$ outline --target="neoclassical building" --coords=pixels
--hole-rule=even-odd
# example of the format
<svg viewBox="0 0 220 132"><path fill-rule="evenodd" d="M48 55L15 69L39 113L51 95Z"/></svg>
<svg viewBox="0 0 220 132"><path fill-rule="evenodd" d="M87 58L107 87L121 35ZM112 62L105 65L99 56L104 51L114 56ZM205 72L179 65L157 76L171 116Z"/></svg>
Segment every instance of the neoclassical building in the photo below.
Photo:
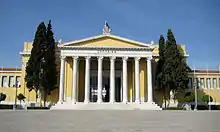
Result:
<svg viewBox="0 0 220 132"><path fill-rule="evenodd" d="M156 67L158 59L158 46L152 42L150 43L145 43L136 41L111 34L109 27L105 27L103 33L100 35L73 41L67 42L58 41L56 45L56 60L58 77L57 80L57 88L48 97L47 101L55 103L52 109L155 109L159 110L163 100L162 94L156 91L155 86L155 79ZM40 101L35 91L28 92L24 78L25 74L26 64L30 56L32 47L32 42L24 42L24 50L20 54L22 57L22 68L17 71L18 72L11 71L12 75L20 77L18 82L14 80L15 86L19 83L18 92L24 94L26 98L25 102L35 104ZM6 77L6 73L3 69L2 74L5 73L1 78L1 85L0 92L7 93L9 98L6 99L6 101L13 103L15 99L15 92L13 88L6 90L6 84L3 88L3 78L10 83L10 79ZM216 86L219 87L219 82L220 74L216 74ZM180 45L183 51L185 56L188 56L184 45ZM220 103L220 98L215 101ZM219 92L218 91L214 93L217 96ZM189 76L194 78L191 73Z"/></svg>

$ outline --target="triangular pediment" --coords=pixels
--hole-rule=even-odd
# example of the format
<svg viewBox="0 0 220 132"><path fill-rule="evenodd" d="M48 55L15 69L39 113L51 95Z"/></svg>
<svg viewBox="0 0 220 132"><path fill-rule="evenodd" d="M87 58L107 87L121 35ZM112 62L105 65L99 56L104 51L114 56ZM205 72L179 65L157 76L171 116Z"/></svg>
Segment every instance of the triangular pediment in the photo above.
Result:
<svg viewBox="0 0 220 132"><path fill-rule="evenodd" d="M117 36L111 35L98 35L100 36L96 36L79 40L68 42L61 44L61 46L69 47L70 46L81 46L86 47L84 46L93 47L147 47L151 48L152 45L150 44L140 42L132 40Z"/></svg>

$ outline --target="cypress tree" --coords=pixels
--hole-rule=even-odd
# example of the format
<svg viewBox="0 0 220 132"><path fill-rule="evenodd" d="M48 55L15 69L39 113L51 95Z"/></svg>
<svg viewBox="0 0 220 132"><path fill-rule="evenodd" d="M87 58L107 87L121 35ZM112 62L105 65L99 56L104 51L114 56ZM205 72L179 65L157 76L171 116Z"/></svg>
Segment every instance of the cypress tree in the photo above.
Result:
<svg viewBox="0 0 220 132"><path fill-rule="evenodd" d="M162 73L164 77L163 80L163 84L166 88L168 91L166 92L170 92L170 90L172 90L174 94L180 90L181 90L187 87L189 78L188 77L188 71L189 69L187 65L185 60L186 60L184 56L179 49L178 44L177 46L176 41L171 29L169 29L167 35L167 39L164 52L165 61L164 62Z"/></svg>
<svg viewBox="0 0 220 132"><path fill-rule="evenodd" d="M27 82L26 85L29 90L30 91L34 89L36 91L40 90L41 84L41 80L43 71L42 67L44 60L44 52L46 44L46 28L44 22L42 22L38 25L33 44L33 48L32 48L30 57L27 63L26 72L25 81Z"/></svg>
<svg viewBox="0 0 220 132"><path fill-rule="evenodd" d="M47 27L46 40L47 38L46 49L44 54L45 60L45 62L43 67L44 71L42 82L42 86L44 89L44 107L46 102L47 96L54 88L55 90L55 86L57 83L57 74L56 70L55 53L55 46L54 33L52 31L51 21L49 21L49 23Z"/></svg>
<svg viewBox="0 0 220 132"><path fill-rule="evenodd" d="M164 53L165 44L165 40L163 36L164 35L160 35L159 42L159 59L157 67L156 80L157 80L156 83L157 81L157 86L159 89L160 90L163 92L165 100L165 107L166 105L166 92L165 88L166 88L163 84L164 76L163 76L164 74L162 73L165 60Z"/></svg>

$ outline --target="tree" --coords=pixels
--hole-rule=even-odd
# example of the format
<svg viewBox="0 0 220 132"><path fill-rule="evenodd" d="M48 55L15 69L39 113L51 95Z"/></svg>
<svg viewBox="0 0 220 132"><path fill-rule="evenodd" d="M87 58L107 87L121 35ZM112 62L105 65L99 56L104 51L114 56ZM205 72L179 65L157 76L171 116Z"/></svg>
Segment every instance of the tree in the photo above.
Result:
<svg viewBox="0 0 220 132"><path fill-rule="evenodd" d="M156 80L158 81L156 81L157 83L156 84L158 88L162 91L163 91L165 102L165 107L166 105L166 92L165 88L167 87L164 87L163 83L164 77L162 71L165 60L164 53L165 44L165 40L163 36L164 35L160 35L159 42L159 59L157 67Z"/></svg>
<svg viewBox="0 0 220 132"><path fill-rule="evenodd" d="M17 94L17 98L20 102L20 106L21 105L21 101L25 101L24 100L26 97L21 93L20 92L18 96Z"/></svg>
<svg viewBox="0 0 220 132"><path fill-rule="evenodd" d="M3 102L6 98L7 97L6 94L2 93L0 93L0 104L2 100Z"/></svg>
<svg viewBox="0 0 220 132"><path fill-rule="evenodd" d="M177 46L176 41L171 29L168 29L166 44L164 50L164 61L161 73L162 79L162 84L169 93L172 90L175 95L179 90L181 90L187 88L188 83L189 79L188 76L189 68L187 64L186 65L186 60L184 56L179 49L178 44Z"/></svg>
<svg viewBox="0 0 220 132"><path fill-rule="evenodd" d="M45 58L44 69L43 78L41 83L44 89L44 107L46 104L47 96L54 88L55 90L55 86L57 83L57 77L55 57L55 46L54 33L52 31L51 21L49 21L49 23L47 27L46 40L47 38L46 49L44 56Z"/></svg>
<svg viewBox="0 0 220 132"><path fill-rule="evenodd" d="M213 100L212 96L208 95L204 95L202 98L202 101L208 104L209 102L213 102Z"/></svg>
<svg viewBox="0 0 220 132"><path fill-rule="evenodd" d="M194 93L190 92L187 92L184 97L184 101L188 103L194 102L195 101L195 97Z"/></svg>
<svg viewBox="0 0 220 132"><path fill-rule="evenodd" d="M44 23L45 22L42 22L38 25L33 44L33 48L32 48L30 57L27 63L26 72L25 81L27 82L26 85L29 90L29 91L34 90L37 92L39 90L41 90L42 92L41 82L43 74L44 57L44 53L46 49L46 27Z"/></svg>

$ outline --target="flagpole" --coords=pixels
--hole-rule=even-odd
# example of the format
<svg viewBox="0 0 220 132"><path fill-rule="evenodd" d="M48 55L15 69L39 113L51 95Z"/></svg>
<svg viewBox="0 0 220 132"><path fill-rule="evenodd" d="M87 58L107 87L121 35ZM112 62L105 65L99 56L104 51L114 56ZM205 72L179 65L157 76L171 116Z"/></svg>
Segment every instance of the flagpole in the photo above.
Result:
<svg viewBox="0 0 220 132"><path fill-rule="evenodd" d="M195 104L194 109L196 112L198 103L197 96L197 87L195 73L195 65L193 66L194 68L193 76L194 80L193 78L194 82L194 86L195 100Z"/></svg>

